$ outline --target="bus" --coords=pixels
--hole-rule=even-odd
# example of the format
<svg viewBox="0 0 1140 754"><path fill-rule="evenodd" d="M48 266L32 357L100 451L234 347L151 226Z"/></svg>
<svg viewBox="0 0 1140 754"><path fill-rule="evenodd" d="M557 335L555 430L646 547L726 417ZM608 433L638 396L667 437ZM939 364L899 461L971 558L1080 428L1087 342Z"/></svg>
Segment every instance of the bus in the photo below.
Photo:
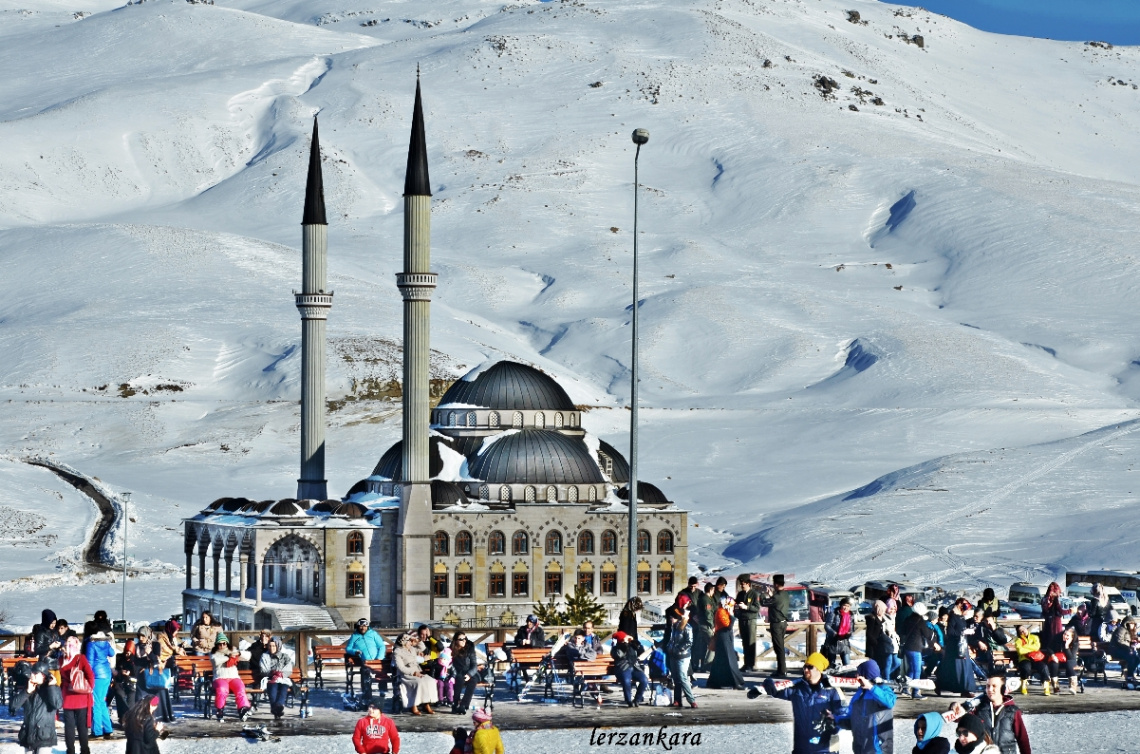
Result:
<svg viewBox="0 0 1140 754"><path fill-rule="evenodd" d="M1140 613L1140 572L1134 572L1103 570L1091 570L1083 572L1067 572L1065 578L1066 589L1072 585L1080 583L1097 583L1117 589L1133 615Z"/></svg>

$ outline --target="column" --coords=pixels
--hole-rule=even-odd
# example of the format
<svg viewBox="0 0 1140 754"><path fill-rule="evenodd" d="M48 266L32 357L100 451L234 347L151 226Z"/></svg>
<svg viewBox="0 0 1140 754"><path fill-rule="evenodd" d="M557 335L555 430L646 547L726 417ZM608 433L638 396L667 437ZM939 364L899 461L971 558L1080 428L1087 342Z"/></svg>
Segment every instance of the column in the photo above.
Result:
<svg viewBox="0 0 1140 754"><path fill-rule="evenodd" d="M201 592L205 590L206 557L206 546L199 544L199 583L198 588Z"/></svg>
<svg viewBox="0 0 1140 754"><path fill-rule="evenodd" d="M186 556L185 589L189 591L192 587L192 550L187 550L185 554Z"/></svg>
<svg viewBox="0 0 1140 754"><path fill-rule="evenodd" d="M225 595L228 599L231 595L232 573L232 560L233 562L232 551L225 556Z"/></svg>
<svg viewBox="0 0 1140 754"><path fill-rule="evenodd" d="M255 607L258 608L262 607L263 571L263 565L255 560L253 563L255 574Z"/></svg>
<svg viewBox="0 0 1140 754"><path fill-rule="evenodd" d="M244 603L247 598L246 589L248 566L248 557L242 553L239 557L239 602Z"/></svg>
<svg viewBox="0 0 1140 754"><path fill-rule="evenodd" d="M213 591L216 595L220 590L220 562L221 554L215 549L213 556Z"/></svg>

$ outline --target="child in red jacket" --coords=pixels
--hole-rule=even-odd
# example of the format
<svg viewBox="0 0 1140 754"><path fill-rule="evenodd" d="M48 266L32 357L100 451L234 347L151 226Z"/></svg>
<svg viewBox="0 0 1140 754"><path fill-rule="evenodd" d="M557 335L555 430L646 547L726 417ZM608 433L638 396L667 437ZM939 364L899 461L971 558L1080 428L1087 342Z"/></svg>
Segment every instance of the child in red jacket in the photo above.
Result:
<svg viewBox="0 0 1140 754"><path fill-rule="evenodd" d="M355 726L352 738L355 750L359 754L399 754L400 742L398 731L393 721L389 718L383 715L380 701L372 701L369 706L368 714L359 720Z"/></svg>

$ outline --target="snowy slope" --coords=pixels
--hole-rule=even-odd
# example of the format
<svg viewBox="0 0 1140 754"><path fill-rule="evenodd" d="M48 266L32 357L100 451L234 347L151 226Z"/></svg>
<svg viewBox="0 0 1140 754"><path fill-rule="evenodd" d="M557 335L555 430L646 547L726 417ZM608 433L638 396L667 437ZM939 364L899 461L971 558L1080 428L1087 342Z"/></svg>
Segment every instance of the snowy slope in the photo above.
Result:
<svg viewBox="0 0 1140 754"><path fill-rule="evenodd" d="M1126 531L1139 519L1120 460L1131 457L1139 433L1112 434L1140 415L1140 327L1135 320L1140 186L1140 51L982 34L941 16L866 0L512 3L217 0L215 6L160 0L131 5L91 0L0 5L0 259L0 452L14 459L47 454L136 497L139 559L181 562L179 519L219 496L280 497L293 494L298 456L299 327L290 292L300 284L300 216L310 117L320 112L334 305L330 321L329 486L343 493L399 435L399 404L357 398L398 373L401 190L416 64L422 70L433 193L433 267L441 276L433 310L434 372L448 378L490 358L515 358L549 370L584 405L589 429L621 447L628 439L632 127L652 132L641 157L642 473L693 513L694 569L747 564L849 581L867 574L949 577L948 556L963 584L978 585L1086 565L1140 568ZM53 497L26 473L8 472L10 496L46 508ZM1064 455L1102 432L1115 438L1039 474L1040 453ZM998 494L965 528L924 523ZM872 554L845 516L866 516L880 543ZM925 485L947 491L903 502L902 488ZM180 578L172 577L162 612L177 607ZM826 556L800 545L814 531ZM92 604L115 592L110 585L90 591ZM1071 515L1089 499L1098 517Z"/></svg>

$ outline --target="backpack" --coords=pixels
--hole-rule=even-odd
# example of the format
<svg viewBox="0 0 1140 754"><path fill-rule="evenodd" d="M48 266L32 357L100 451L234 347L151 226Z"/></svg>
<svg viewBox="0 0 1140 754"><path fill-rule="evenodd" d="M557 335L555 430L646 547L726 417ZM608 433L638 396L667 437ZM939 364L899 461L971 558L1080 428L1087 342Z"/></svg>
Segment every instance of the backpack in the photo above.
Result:
<svg viewBox="0 0 1140 754"><path fill-rule="evenodd" d="M661 649L655 648L652 653L649 659L649 675L651 679L661 679L668 676L668 668L665 654Z"/></svg>

